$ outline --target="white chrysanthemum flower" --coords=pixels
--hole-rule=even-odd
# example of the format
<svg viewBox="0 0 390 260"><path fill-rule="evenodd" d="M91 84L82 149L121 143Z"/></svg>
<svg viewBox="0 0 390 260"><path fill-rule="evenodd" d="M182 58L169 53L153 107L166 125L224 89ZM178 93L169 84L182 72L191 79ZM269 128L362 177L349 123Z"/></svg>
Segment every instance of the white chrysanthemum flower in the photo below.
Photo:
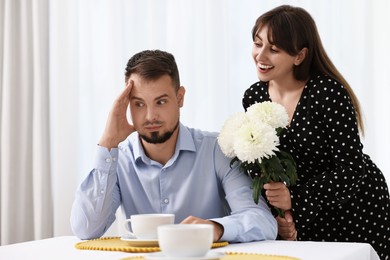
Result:
<svg viewBox="0 0 390 260"><path fill-rule="evenodd" d="M254 104L247 109L247 116L250 120L254 122L261 121L269 125L274 128L285 128L288 124L289 119L285 107L277 103L273 102L265 101L267 102L258 103Z"/></svg>
<svg viewBox="0 0 390 260"><path fill-rule="evenodd" d="M222 128L218 137L218 143L220 146L222 151L227 157L232 158L236 157L235 150L234 152L233 145L234 139L238 130L242 125L246 120L247 122L246 116L244 112L238 112L227 119L224 124Z"/></svg>
<svg viewBox="0 0 390 260"><path fill-rule="evenodd" d="M274 151L278 151L279 139L274 128L267 124L265 124L259 121L255 122L251 122L245 121L242 125L238 130L234 139L233 147L236 155L240 161L244 161L250 163L254 163L256 158L260 164L263 158L268 158L275 155Z"/></svg>

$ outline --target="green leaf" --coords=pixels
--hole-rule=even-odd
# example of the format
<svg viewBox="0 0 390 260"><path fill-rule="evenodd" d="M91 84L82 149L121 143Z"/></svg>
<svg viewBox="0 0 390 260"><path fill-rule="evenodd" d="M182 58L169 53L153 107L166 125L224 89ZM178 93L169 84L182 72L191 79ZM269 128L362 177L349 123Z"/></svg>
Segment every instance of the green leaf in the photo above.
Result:
<svg viewBox="0 0 390 260"><path fill-rule="evenodd" d="M280 158L287 159L293 161L294 161L294 160L291 154L282 150L280 150L277 152L281 155L277 156Z"/></svg>
<svg viewBox="0 0 390 260"><path fill-rule="evenodd" d="M268 183L269 181L270 183L270 179L269 176L261 176L259 179L259 191L260 195L263 189L264 184Z"/></svg>
<svg viewBox="0 0 390 260"><path fill-rule="evenodd" d="M268 173L270 175L270 179L273 181L279 181L280 179L280 175L284 173L284 169L280 162L280 161L277 156L273 156L269 158L268 158L265 162Z"/></svg>
<svg viewBox="0 0 390 260"><path fill-rule="evenodd" d="M296 168L290 164L288 164L286 168L286 173L290 180L290 185L295 185L297 180L297 175Z"/></svg>
<svg viewBox="0 0 390 260"><path fill-rule="evenodd" d="M294 185L295 185L297 178L296 164L292 156L289 153L282 151L277 152L281 162L285 170L286 175L289 180L290 181L286 182L287 186Z"/></svg>
<svg viewBox="0 0 390 260"><path fill-rule="evenodd" d="M283 173L279 175L279 178L281 182L283 182L288 186L290 185L290 181L288 176L284 173Z"/></svg>
<svg viewBox="0 0 390 260"><path fill-rule="evenodd" d="M262 186L259 184L261 184L260 179L259 177L255 177L253 180L253 184L252 182L253 188L253 198L255 203L258 204L259 198L259 197L261 193Z"/></svg>
<svg viewBox="0 0 390 260"><path fill-rule="evenodd" d="M275 129L276 131L277 136L280 136L281 133L285 128L280 127Z"/></svg>

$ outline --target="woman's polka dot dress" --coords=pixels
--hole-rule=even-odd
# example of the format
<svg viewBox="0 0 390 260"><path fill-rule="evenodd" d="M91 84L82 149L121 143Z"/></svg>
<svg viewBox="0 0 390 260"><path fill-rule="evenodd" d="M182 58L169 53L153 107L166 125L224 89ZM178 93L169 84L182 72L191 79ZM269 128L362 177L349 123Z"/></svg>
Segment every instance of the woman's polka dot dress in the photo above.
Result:
<svg viewBox="0 0 390 260"><path fill-rule="evenodd" d="M292 119L291 124L281 135L280 148L291 153L296 160L298 176L297 185L290 187L292 202L292 209L298 234L298 240L329 241L364 242L369 243L374 247L381 259L390 259L390 203L388 187L382 173L371 160L369 156L363 153L363 146L360 140L355 113L349 95L342 85L330 78L322 75L314 77L308 81L301 95ZM252 104L271 100L268 91L268 83L259 82L252 85L244 94L243 103L245 110Z"/></svg>

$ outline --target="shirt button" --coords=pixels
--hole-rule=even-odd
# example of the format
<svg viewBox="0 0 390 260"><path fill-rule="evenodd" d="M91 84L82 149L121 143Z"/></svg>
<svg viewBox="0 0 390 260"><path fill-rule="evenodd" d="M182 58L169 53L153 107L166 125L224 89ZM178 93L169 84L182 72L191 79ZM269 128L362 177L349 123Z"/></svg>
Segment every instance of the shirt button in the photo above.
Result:
<svg viewBox="0 0 390 260"><path fill-rule="evenodd" d="M115 163L116 159L114 156L112 159Z"/></svg>
<svg viewBox="0 0 390 260"><path fill-rule="evenodd" d="M103 194L104 194L104 190L101 190L100 193Z"/></svg>
<svg viewBox="0 0 390 260"><path fill-rule="evenodd" d="M111 161L111 158L107 158L104 160L108 163L112 162Z"/></svg>
<svg viewBox="0 0 390 260"><path fill-rule="evenodd" d="M162 201L166 204L170 203L169 202L169 199L167 198Z"/></svg>

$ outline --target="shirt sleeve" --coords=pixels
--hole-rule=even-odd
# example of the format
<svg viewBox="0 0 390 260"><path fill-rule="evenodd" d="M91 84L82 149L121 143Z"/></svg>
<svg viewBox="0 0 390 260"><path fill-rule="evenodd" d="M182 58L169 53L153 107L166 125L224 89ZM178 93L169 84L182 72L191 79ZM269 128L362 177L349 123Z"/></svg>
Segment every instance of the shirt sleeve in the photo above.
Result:
<svg viewBox="0 0 390 260"><path fill-rule="evenodd" d="M234 165L234 167L230 167L230 159L224 156L217 144L215 154L217 174L222 181L222 185L226 195L226 199L231 210L231 214L225 217L212 219L211 220L221 224L224 228L224 233L220 240L224 241L239 242L245 242L265 240L272 240L276 239L277 233L277 223L269 208L262 197L260 199L258 205L253 201L251 185L251 179L242 172L239 171L238 165Z"/></svg>
<svg viewBox="0 0 390 260"><path fill-rule="evenodd" d="M73 233L81 239L91 239L101 237L115 220L115 213L120 204L120 198L119 189L117 185L117 178L116 171L117 167L118 149L114 148L109 152L107 148L98 146L96 153L94 167L76 191L75 199L72 207L70 220Z"/></svg>

